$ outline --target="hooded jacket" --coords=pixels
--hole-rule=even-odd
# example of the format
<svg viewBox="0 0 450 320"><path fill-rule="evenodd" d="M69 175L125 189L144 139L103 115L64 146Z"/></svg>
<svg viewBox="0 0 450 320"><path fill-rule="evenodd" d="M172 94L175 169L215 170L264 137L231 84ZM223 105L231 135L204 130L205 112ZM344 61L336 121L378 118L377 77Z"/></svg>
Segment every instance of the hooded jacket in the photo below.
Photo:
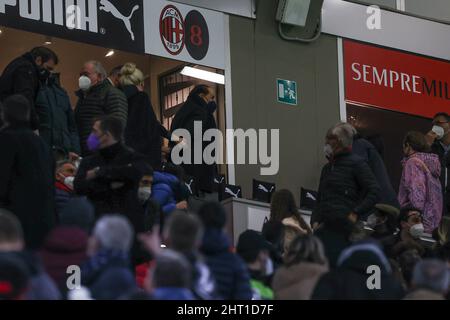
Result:
<svg viewBox="0 0 450 320"><path fill-rule="evenodd" d="M88 234L84 231L76 227L65 227L61 226L53 230L49 235L44 243L43 247L40 252L40 256L44 266L49 275L55 282L59 288L67 290L66 281L68 276L67 272L67 268L72 265L76 265L79 266L87 260L86 249L87 251Z"/></svg>
<svg viewBox="0 0 450 320"><path fill-rule="evenodd" d="M108 250L101 250L94 256L89 259L83 266L81 270L82 280L82 284L90 289L93 298L97 300L114 300L118 299L124 295L135 290L137 286L132 271L129 257L126 253L118 251Z"/></svg>
<svg viewBox="0 0 450 320"><path fill-rule="evenodd" d="M250 278L246 267L243 261L235 254L231 252L229 242L225 234L219 229L210 228L205 230L201 248L200 249L203 254L208 265L216 281L218 294L224 299L229 300L251 300L253 295L250 285Z"/></svg>
<svg viewBox="0 0 450 320"><path fill-rule="evenodd" d="M438 227L442 217L443 207L443 199L441 181L440 183L441 164L437 155L426 153L415 153L403 161L403 170L399 190L399 202L402 207L412 207L421 210L423 215L423 221L425 232L432 233L434 229Z"/></svg>
<svg viewBox="0 0 450 320"><path fill-rule="evenodd" d="M388 260L380 247L373 243L359 243L344 250L338 260L336 269L322 276L319 281L312 295L312 299L317 300L394 300L403 299L404 293L401 284L394 276ZM371 290L368 284L375 286Z"/></svg>

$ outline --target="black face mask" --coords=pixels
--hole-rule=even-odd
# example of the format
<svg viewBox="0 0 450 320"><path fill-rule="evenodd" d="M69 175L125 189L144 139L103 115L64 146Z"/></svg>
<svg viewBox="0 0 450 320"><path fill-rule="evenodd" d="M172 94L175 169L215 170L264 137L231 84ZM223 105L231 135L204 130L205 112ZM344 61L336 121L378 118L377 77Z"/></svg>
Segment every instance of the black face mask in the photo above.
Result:
<svg viewBox="0 0 450 320"><path fill-rule="evenodd" d="M58 73L51 73L48 79L48 84L49 86L54 85L60 85L60 74Z"/></svg>
<svg viewBox="0 0 450 320"><path fill-rule="evenodd" d="M210 101L207 105L208 112L209 111L212 115L217 109L217 103L214 101Z"/></svg>
<svg viewBox="0 0 450 320"><path fill-rule="evenodd" d="M49 79L51 73L50 72L48 69L41 67L40 67L38 71L40 81L45 82Z"/></svg>

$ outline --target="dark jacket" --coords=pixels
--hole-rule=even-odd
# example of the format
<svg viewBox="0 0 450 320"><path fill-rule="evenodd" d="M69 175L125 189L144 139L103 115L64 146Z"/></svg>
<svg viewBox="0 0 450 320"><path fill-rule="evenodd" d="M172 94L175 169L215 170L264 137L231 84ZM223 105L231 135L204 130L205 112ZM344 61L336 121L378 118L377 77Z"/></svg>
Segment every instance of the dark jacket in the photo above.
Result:
<svg viewBox="0 0 450 320"><path fill-rule="evenodd" d="M77 194L86 196L94 205L97 217L106 214L121 214L128 218L134 229L135 233L135 237L132 252L133 264L138 264L146 260L147 256L141 248L140 244L137 239L137 235L145 231L146 223L145 219L144 208L138 200L138 192L139 182L142 176L141 168L147 165L144 157L127 148L121 142L99 151L92 155L82 160L74 184L75 190ZM94 180L87 180L86 177L87 172L97 167L101 169ZM121 183L123 185L114 189L113 184Z"/></svg>
<svg viewBox="0 0 450 320"><path fill-rule="evenodd" d="M398 300L403 298L404 293L400 283L395 278L392 272L390 264L380 248L374 244L370 243L361 243L345 250L341 255L338 262L338 268L322 276L313 292L312 299L317 300ZM369 289L368 284L376 285L376 280L369 277L377 275L372 271L370 271L369 266L378 266L380 269L380 288Z"/></svg>
<svg viewBox="0 0 450 320"><path fill-rule="evenodd" d="M438 155L441 165L441 169L440 180L442 188L443 196L443 216L449 214L450 208L450 167L450 152L446 154L444 149L440 142L441 141L435 141L432 146L432 153Z"/></svg>
<svg viewBox="0 0 450 320"><path fill-rule="evenodd" d="M336 230L327 226L323 226L315 232L315 236L320 239L323 244L325 255L327 256L330 268L332 269L336 267L338 259L341 254L345 249L351 245L349 238L350 234Z"/></svg>
<svg viewBox="0 0 450 320"><path fill-rule="evenodd" d="M121 143L116 144L101 150L90 156L83 159L78 170L74 183L74 187L77 194L87 196L94 206L96 210L97 217L106 214L122 214L128 217L136 232L142 232L144 227L144 209L138 199L138 188L141 177L141 169L145 162L144 157L134 152L126 147ZM95 179L87 180L86 177L87 172L95 168L101 168ZM122 187L113 188L112 183L122 183Z"/></svg>
<svg viewBox="0 0 450 320"><path fill-rule="evenodd" d="M73 190L71 190L66 186L60 182L58 180L55 184L55 208L58 219L62 211L63 211L67 204L74 195L74 194Z"/></svg>
<svg viewBox="0 0 450 320"><path fill-rule="evenodd" d="M87 260L87 254L86 254L88 239L88 234L84 231L76 227L65 227L61 226L54 229L47 238L40 252L40 257L47 272L59 288L63 291L68 291L66 281L69 274L67 274L68 267L74 265L79 266Z"/></svg>
<svg viewBox="0 0 450 320"><path fill-rule="evenodd" d="M39 127L39 119L38 119L35 107L35 102L40 85L38 69L31 54L28 53L13 60L4 70L0 78L0 101L4 101L8 97L15 94L20 94L26 97L30 103L31 109L31 129L36 131Z"/></svg>
<svg viewBox="0 0 450 320"><path fill-rule="evenodd" d="M46 272L38 255L28 251L24 251L20 252L15 252L9 253L16 256L23 261L28 270L28 272L31 277L31 279L28 290L25 296L25 300L59 300L62 298L60 292L55 283Z"/></svg>
<svg viewBox="0 0 450 320"><path fill-rule="evenodd" d="M215 300L219 298L217 291L217 286L209 267L205 263L200 255L194 252L184 253L183 254L191 266L192 274L191 291L195 298L199 300Z"/></svg>
<svg viewBox="0 0 450 320"><path fill-rule="evenodd" d="M136 151L148 157L151 166L156 170L161 167L161 154L162 138L161 125L157 119L155 114L149 97L147 93L139 91L136 86L125 86L123 90L128 100L128 115L127 126L125 132L125 144L127 145Z"/></svg>
<svg viewBox="0 0 450 320"><path fill-rule="evenodd" d="M110 84L109 80L104 80L103 82L91 88L85 93L78 91L77 94L79 98L75 112L75 118L80 138L81 151L83 156L91 154L87 147L86 142L92 130L95 119L104 116L114 116L122 121L124 128L125 128L127 122L128 104L124 93Z"/></svg>
<svg viewBox="0 0 450 320"><path fill-rule="evenodd" d="M369 166L365 163L363 159L348 152L345 152L335 156L335 158L323 167L320 180L317 205L312 215L311 223L319 222L323 222L324 207L344 207L348 208L349 212L353 212L362 217L368 215L378 200L380 189L376 180Z"/></svg>
<svg viewBox="0 0 450 320"><path fill-rule="evenodd" d="M221 230L215 229L206 229L200 249L216 281L218 294L225 300L251 300L253 295L250 285L250 278L246 267L241 258L231 252L229 242L226 236Z"/></svg>
<svg viewBox="0 0 450 320"><path fill-rule="evenodd" d="M68 152L81 153L79 139L73 111L71 106L69 97L64 89L54 82L54 80L49 80L48 84L42 85L38 93L36 101L36 111L39 118L39 134L50 147L64 150L67 154Z"/></svg>
<svg viewBox="0 0 450 320"><path fill-rule="evenodd" d="M50 150L43 140L37 136L25 124L21 126L9 127L0 130L0 177L0 206L14 213L21 222L27 247L34 249L40 247L49 231L53 228L55 223L54 174L54 165Z"/></svg>
<svg viewBox="0 0 450 320"><path fill-rule="evenodd" d="M397 208L401 208L400 207L397 197L397 193L395 192L391 182L384 163L383 160L373 145L368 141L362 138L357 137L353 144L352 153L362 158L368 164L372 171L380 187L379 200L380 203L387 204Z"/></svg>
<svg viewBox="0 0 450 320"><path fill-rule="evenodd" d="M159 300L180 301L184 301L195 300L194 296L190 290L185 288L180 288L168 287L166 288L159 288L155 289L152 296L154 300Z"/></svg>
<svg viewBox="0 0 450 320"><path fill-rule="evenodd" d="M180 183L177 177L168 173L160 172L155 171L153 176L152 193L151 199L159 204L164 214L168 214L176 209L176 189L179 188Z"/></svg>
<svg viewBox="0 0 450 320"><path fill-rule="evenodd" d="M81 283L90 290L92 298L96 300L116 300L130 292L136 290L137 286L133 275L129 258L125 253L102 250L86 262L81 269Z"/></svg>
<svg viewBox="0 0 450 320"><path fill-rule="evenodd" d="M203 155L201 164L194 164L194 150L196 150L196 144L202 144L202 156L205 149L211 142L195 141L195 137L194 132L195 122L202 122L202 136L208 129L218 129L213 114L208 111L207 106L204 100L198 96L194 96L189 98L175 116L171 128L171 133L178 129L184 129L189 132L192 140L191 151L191 164L182 164L186 174L195 178L196 184L200 191L212 192L214 177L217 172L217 165L209 165L203 162Z"/></svg>

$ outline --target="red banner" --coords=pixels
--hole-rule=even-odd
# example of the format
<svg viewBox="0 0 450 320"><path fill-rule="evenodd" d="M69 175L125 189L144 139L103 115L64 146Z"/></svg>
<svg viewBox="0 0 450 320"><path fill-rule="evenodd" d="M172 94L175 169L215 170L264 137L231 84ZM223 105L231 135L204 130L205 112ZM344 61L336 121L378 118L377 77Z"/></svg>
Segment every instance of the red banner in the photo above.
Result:
<svg viewBox="0 0 450 320"><path fill-rule="evenodd" d="M347 103L366 105L379 108L431 118L438 112L445 112L450 113L450 62L446 62L429 58L364 44L352 41L344 40L344 53L346 96Z"/></svg>

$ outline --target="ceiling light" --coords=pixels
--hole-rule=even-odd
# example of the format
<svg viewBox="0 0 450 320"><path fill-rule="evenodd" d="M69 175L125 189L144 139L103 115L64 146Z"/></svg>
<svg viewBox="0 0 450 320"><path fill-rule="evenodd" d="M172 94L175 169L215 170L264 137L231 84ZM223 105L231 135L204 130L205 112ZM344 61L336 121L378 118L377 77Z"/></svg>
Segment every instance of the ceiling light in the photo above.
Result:
<svg viewBox="0 0 450 320"><path fill-rule="evenodd" d="M183 75L203 80L210 82L221 84L225 84L225 79L224 75L195 68L191 67L184 67L181 73Z"/></svg>
<svg viewBox="0 0 450 320"><path fill-rule="evenodd" d="M47 45L51 45L52 43L52 37L47 36L45 39L45 40L44 44Z"/></svg>
<svg viewBox="0 0 450 320"><path fill-rule="evenodd" d="M106 53L105 57L112 57L115 53L115 51L114 50L110 50Z"/></svg>

